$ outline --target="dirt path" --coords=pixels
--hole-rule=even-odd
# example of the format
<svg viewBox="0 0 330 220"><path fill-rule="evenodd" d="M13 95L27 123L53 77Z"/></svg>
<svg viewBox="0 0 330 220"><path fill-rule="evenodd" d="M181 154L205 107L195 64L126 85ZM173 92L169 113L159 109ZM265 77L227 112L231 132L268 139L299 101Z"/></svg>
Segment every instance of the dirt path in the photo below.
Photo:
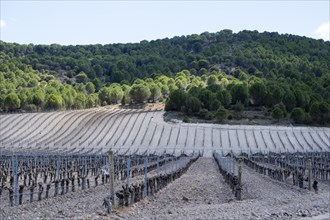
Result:
<svg viewBox="0 0 330 220"><path fill-rule="evenodd" d="M182 177L171 184L154 197L150 199L147 203L136 207L131 211L120 213L120 216L126 219L214 219L218 217L212 211L215 206L233 201L234 197L232 195L229 187L225 184L223 179L218 170L217 165L213 158L201 158L194 163Z"/></svg>

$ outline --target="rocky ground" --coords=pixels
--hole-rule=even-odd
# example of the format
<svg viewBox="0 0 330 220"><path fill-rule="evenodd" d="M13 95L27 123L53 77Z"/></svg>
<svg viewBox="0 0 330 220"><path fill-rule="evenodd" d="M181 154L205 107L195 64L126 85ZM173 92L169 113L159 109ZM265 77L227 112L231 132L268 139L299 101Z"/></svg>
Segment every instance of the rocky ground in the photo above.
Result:
<svg viewBox="0 0 330 220"><path fill-rule="evenodd" d="M35 202L31 204L23 205L17 208L9 208L2 210L1 219L177 219L175 220L184 219L306 219L313 216L313 219L329 219L330 195L330 188L329 183L320 183L320 189L318 194L299 188L275 181L265 176L263 176L248 168L243 169L243 201L236 201L219 173L215 161L211 158L201 158L193 164L183 176L161 191L156 195L127 208L117 209L111 214L107 215L103 206L102 208L102 200L105 195L109 194L109 185L102 186L79 193L71 193L39 202Z"/></svg>
<svg viewBox="0 0 330 220"><path fill-rule="evenodd" d="M329 185L325 184L320 184L320 189L319 194L312 193L304 189L301 189L278 182L256 173L248 168L243 168L243 201L235 201L227 185L224 184L222 176L218 173L216 164L214 160L210 158L201 158L192 166L184 176L169 186L153 198L149 199L145 204L139 205L127 212L120 213L121 217L127 219L199 219L298 219L301 217L309 217L328 213L330 205Z"/></svg>

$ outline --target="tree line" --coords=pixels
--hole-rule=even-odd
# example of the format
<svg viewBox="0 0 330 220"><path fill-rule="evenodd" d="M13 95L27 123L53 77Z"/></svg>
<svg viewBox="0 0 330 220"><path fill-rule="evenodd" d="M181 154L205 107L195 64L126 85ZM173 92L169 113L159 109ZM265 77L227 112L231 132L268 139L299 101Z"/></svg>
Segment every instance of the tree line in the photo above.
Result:
<svg viewBox="0 0 330 220"><path fill-rule="evenodd" d="M66 109L78 109L118 103L125 104L162 101L166 102L166 109L181 111L188 115L194 115L207 119L217 118L221 120L228 118L228 109L240 112L246 107L266 108L276 120L288 116L298 123L329 123L330 83L330 42L292 35L281 35L277 33L250 31L242 31L236 34L229 30L223 30L216 33L206 33L149 41L143 41L139 43L77 46L45 45L23 45L0 41L0 108L2 112L27 110L32 111Z"/></svg>

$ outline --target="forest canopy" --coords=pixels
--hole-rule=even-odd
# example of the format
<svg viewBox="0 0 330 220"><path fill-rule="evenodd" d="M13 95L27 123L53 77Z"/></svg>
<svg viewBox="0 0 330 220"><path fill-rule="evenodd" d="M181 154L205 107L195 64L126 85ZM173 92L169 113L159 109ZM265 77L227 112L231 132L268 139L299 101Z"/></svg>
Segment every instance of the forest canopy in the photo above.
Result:
<svg viewBox="0 0 330 220"><path fill-rule="evenodd" d="M263 107L271 109L273 117L278 119L292 112L292 119L299 123L329 122L330 102L330 42L294 35L252 31L242 31L234 34L231 30L223 30L216 33L205 33L133 43L122 44L62 46L57 44L45 45L23 45L0 41L0 112L19 111L32 111L66 109L78 109L117 103L136 103L166 101L166 109L181 111L188 115L197 114L203 117L211 117L208 111L213 111L215 117L222 121L228 109L251 107Z"/></svg>

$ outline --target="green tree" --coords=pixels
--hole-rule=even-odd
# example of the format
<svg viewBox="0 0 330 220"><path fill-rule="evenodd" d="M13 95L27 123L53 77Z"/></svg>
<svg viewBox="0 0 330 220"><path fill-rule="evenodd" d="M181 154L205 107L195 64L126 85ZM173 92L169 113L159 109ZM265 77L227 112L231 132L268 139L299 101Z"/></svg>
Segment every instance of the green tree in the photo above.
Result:
<svg viewBox="0 0 330 220"><path fill-rule="evenodd" d="M77 83L74 85L74 89L78 92L81 92L82 93L86 91L86 87L85 84L81 83Z"/></svg>
<svg viewBox="0 0 330 220"><path fill-rule="evenodd" d="M188 83L186 79L187 78L185 78L181 76L182 77L177 77L175 80L176 86L180 89L185 90L187 87Z"/></svg>
<svg viewBox="0 0 330 220"><path fill-rule="evenodd" d="M244 84L236 84L231 88L230 92L231 91L232 100L234 103L239 102L246 104L248 101L249 94L248 91L248 87Z"/></svg>
<svg viewBox="0 0 330 220"><path fill-rule="evenodd" d="M188 94L190 94L190 95L198 98L200 94L202 89L198 87L192 87L188 90Z"/></svg>
<svg viewBox="0 0 330 220"><path fill-rule="evenodd" d="M202 59L198 61L198 65L199 69L203 68L208 69L209 63L207 60L203 59Z"/></svg>
<svg viewBox="0 0 330 220"><path fill-rule="evenodd" d="M36 87L38 84L38 80L36 79L30 79L27 86L30 87Z"/></svg>
<svg viewBox="0 0 330 220"><path fill-rule="evenodd" d="M282 110L283 116L284 117L288 116L287 115L287 110L285 105L281 102L279 103L275 105L274 104L274 108L278 107L279 108Z"/></svg>
<svg viewBox="0 0 330 220"><path fill-rule="evenodd" d="M94 69L95 74L99 77L102 77L104 73L104 71L102 67L98 64L93 67Z"/></svg>
<svg viewBox="0 0 330 220"><path fill-rule="evenodd" d="M258 81L254 83L253 83L249 89L249 93L254 102L255 105L258 106L263 105L264 103L263 101L266 96L267 92L266 86L262 82Z"/></svg>
<svg viewBox="0 0 330 220"><path fill-rule="evenodd" d="M283 90L284 89L282 89L278 86L275 85L275 88L270 91L272 93L272 97L273 101L272 103L278 103L282 102L282 100L285 94Z"/></svg>
<svg viewBox="0 0 330 220"><path fill-rule="evenodd" d="M75 76L77 82L80 83L87 83L88 81L88 76L85 74L87 73L81 72Z"/></svg>
<svg viewBox="0 0 330 220"><path fill-rule="evenodd" d="M96 90L94 84L92 82L88 82L86 85L86 90L88 94L94 93Z"/></svg>
<svg viewBox="0 0 330 220"><path fill-rule="evenodd" d="M327 122L330 122L330 107L328 103L324 102L314 102L310 108L309 112L311 117L314 121L319 123L324 124Z"/></svg>
<svg viewBox="0 0 330 220"><path fill-rule="evenodd" d="M296 100L295 96L291 90L290 91L286 91L288 92L284 95L283 100L283 102L289 112L290 111L296 106Z"/></svg>
<svg viewBox="0 0 330 220"><path fill-rule="evenodd" d="M171 110L182 111L182 107L185 107L185 104L188 97L187 93L181 90L174 90L174 91L170 93L169 97L165 105L165 110Z"/></svg>
<svg viewBox="0 0 330 220"><path fill-rule="evenodd" d="M321 113L319 107L319 102L314 102L311 106L309 110L309 113L311 117L313 120L318 122L319 120L320 122L320 115Z"/></svg>
<svg viewBox="0 0 330 220"><path fill-rule="evenodd" d="M272 110L272 113L271 114L274 119L278 120L278 121L284 117L283 111L280 109L282 108L276 107Z"/></svg>
<svg viewBox="0 0 330 220"><path fill-rule="evenodd" d="M207 84L208 86L212 85L216 85L219 84L219 80L218 80L217 76L213 75L211 75L208 77Z"/></svg>
<svg viewBox="0 0 330 220"><path fill-rule="evenodd" d="M5 104L4 104L6 96L7 95L2 94L1 96L0 94L0 108L1 110L5 108Z"/></svg>
<svg viewBox="0 0 330 220"><path fill-rule="evenodd" d="M223 100L221 102L224 107L228 107L231 103L232 101L232 97L229 91L227 90L223 90L222 93Z"/></svg>
<svg viewBox="0 0 330 220"><path fill-rule="evenodd" d="M174 84L170 84L168 87L170 92L180 89Z"/></svg>
<svg viewBox="0 0 330 220"><path fill-rule="evenodd" d="M322 102L319 104L319 108L321 115L321 120L322 124L325 124L326 122L330 122L330 105L326 102Z"/></svg>
<svg viewBox="0 0 330 220"><path fill-rule="evenodd" d="M126 97L125 95L122 97L121 104L123 107L126 103Z"/></svg>
<svg viewBox="0 0 330 220"><path fill-rule="evenodd" d="M162 85L161 88L161 92L163 97L167 97L169 94L169 89L167 85Z"/></svg>
<svg viewBox="0 0 330 220"><path fill-rule="evenodd" d="M143 103L150 97L151 93L149 88L143 84L134 84L131 88L129 94L133 102L138 103Z"/></svg>
<svg viewBox="0 0 330 220"><path fill-rule="evenodd" d="M47 98L46 107L46 108L55 110L63 108L62 107L62 103L63 101L61 95L56 94L52 94Z"/></svg>
<svg viewBox="0 0 330 220"><path fill-rule="evenodd" d="M203 75L201 76L205 75L205 77L208 72L206 68L201 68L199 71L199 75Z"/></svg>
<svg viewBox="0 0 330 220"><path fill-rule="evenodd" d="M201 102L203 107L209 110L215 110L215 108L213 107L218 107L220 106L213 106L213 102L214 103L216 99L216 95L207 89L202 89L199 95L199 99Z"/></svg>
<svg viewBox="0 0 330 220"><path fill-rule="evenodd" d="M160 98L162 93L161 94L161 90L159 86L154 83L152 83L149 85L150 93L151 93L150 98L152 101L153 102L155 103Z"/></svg>
<svg viewBox="0 0 330 220"><path fill-rule="evenodd" d="M88 108L96 107L98 105L99 99L98 100L98 95L94 93L94 94L87 95L86 100L86 105L84 105Z"/></svg>
<svg viewBox="0 0 330 220"><path fill-rule="evenodd" d="M300 107L305 109L308 105L310 101L310 97L307 92L302 91L301 89L297 89L297 91L296 89L294 93L296 100L296 105Z"/></svg>
<svg viewBox="0 0 330 220"><path fill-rule="evenodd" d="M213 96L214 98L211 104L211 109L209 110L214 111L218 109L219 109L219 108L221 105L220 101L219 101L214 97L216 96Z"/></svg>
<svg viewBox="0 0 330 220"><path fill-rule="evenodd" d="M295 123L302 123L304 121L305 117L305 113L304 109L303 109L299 107L295 107L295 109L294 107L291 113L291 119L293 119Z"/></svg>
<svg viewBox="0 0 330 220"><path fill-rule="evenodd" d="M93 83L97 92L98 91L102 88L102 81L98 78L94 78Z"/></svg>
<svg viewBox="0 0 330 220"><path fill-rule="evenodd" d="M244 81L248 79L248 77L246 73L242 71L240 71L238 77L237 78L242 81Z"/></svg>
<svg viewBox="0 0 330 220"><path fill-rule="evenodd" d="M78 93L76 97L75 98L73 108L77 109L81 109L85 108L86 102L86 98L84 94L82 93Z"/></svg>
<svg viewBox="0 0 330 220"><path fill-rule="evenodd" d="M26 93L19 93L18 95L20 102L20 106L21 108L25 108L25 107L28 103L28 95L27 97Z"/></svg>
<svg viewBox="0 0 330 220"><path fill-rule="evenodd" d="M217 84L212 84L214 85L209 85L208 84L207 89L213 93L217 93L218 91L222 91L223 89L221 85Z"/></svg>
<svg viewBox="0 0 330 220"><path fill-rule="evenodd" d="M101 105L105 104L108 105L106 104L110 104L109 98L110 88L108 87L104 87L102 88L101 88L98 94L100 102L103 104Z"/></svg>
<svg viewBox="0 0 330 220"><path fill-rule="evenodd" d="M76 97L77 93L72 87L69 87L67 88L62 91L62 95L63 103L66 109L71 109L73 107L74 103L75 95Z"/></svg>
<svg viewBox="0 0 330 220"><path fill-rule="evenodd" d="M111 86L108 91L109 92L108 96L108 100L107 100L109 104L118 104L122 99L124 95L124 93L121 87L122 86L117 85L115 86Z"/></svg>
<svg viewBox="0 0 330 220"><path fill-rule="evenodd" d="M123 101L124 98L125 104L130 103L131 99L130 101L130 97L129 93L131 88L129 85L123 84L121 86L124 93L122 100ZM124 102L120 102L122 103Z"/></svg>
<svg viewBox="0 0 330 220"><path fill-rule="evenodd" d="M192 96L188 96L186 99L185 105L186 109L186 111L190 116L190 114L194 114L199 112L201 108L201 103L198 98Z"/></svg>
<svg viewBox="0 0 330 220"><path fill-rule="evenodd" d="M30 104L33 104L40 107L44 104L45 99L45 95L43 91L42 90L38 90L31 94L28 98L28 100Z"/></svg>
<svg viewBox="0 0 330 220"><path fill-rule="evenodd" d="M8 112L9 111L13 111L19 108L20 108L21 101L20 100L16 93L11 93L7 95L4 101L4 105Z"/></svg>

